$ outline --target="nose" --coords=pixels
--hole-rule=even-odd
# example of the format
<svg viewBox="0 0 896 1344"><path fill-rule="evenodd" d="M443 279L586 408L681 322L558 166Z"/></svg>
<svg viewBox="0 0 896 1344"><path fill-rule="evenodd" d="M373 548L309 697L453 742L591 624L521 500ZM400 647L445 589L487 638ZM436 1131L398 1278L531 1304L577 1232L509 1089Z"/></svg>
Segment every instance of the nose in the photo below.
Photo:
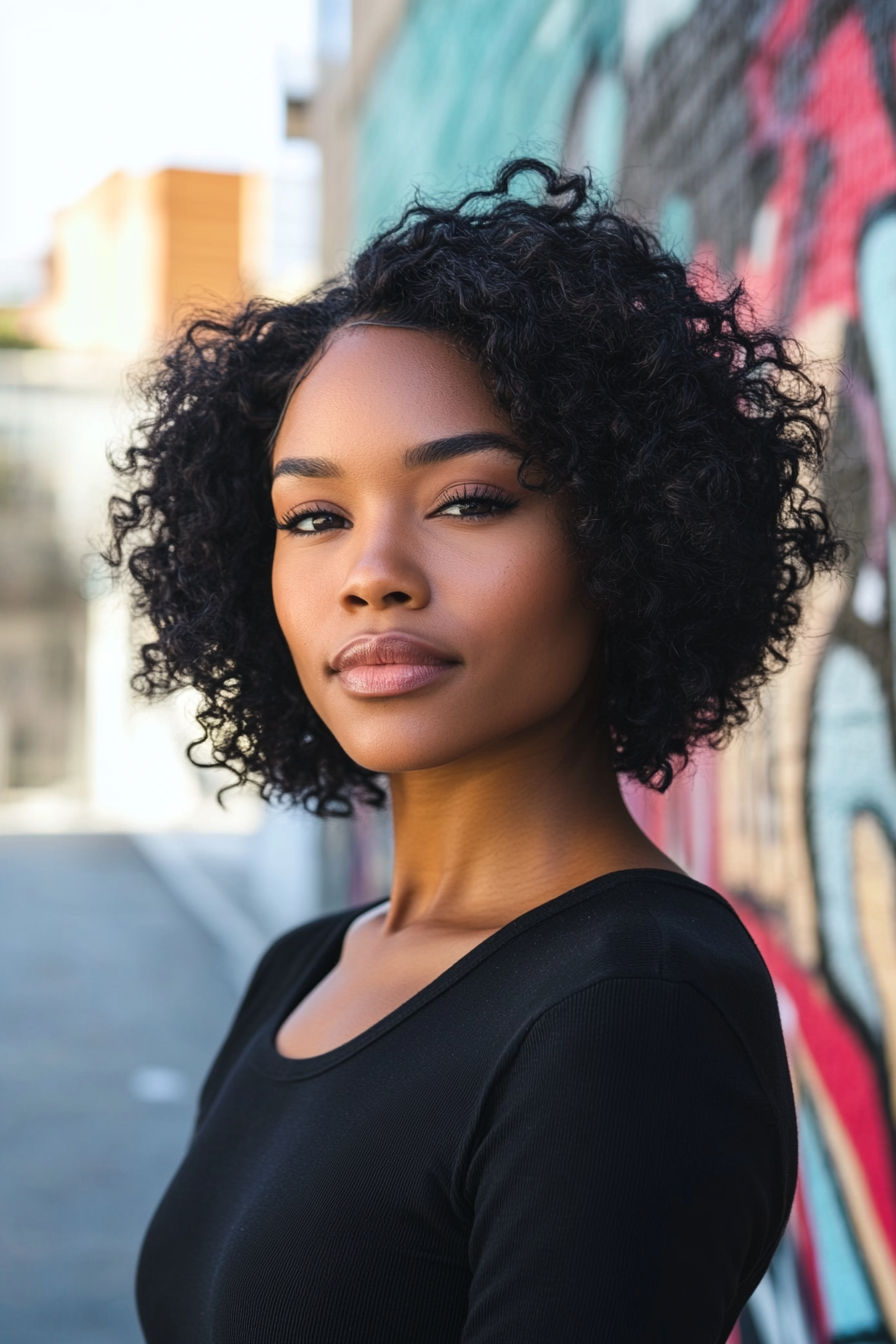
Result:
<svg viewBox="0 0 896 1344"><path fill-rule="evenodd" d="M384 610L394 607L417 609L425 607L431 599L430 586L420 559L412 554L411 538L394 523L364 538L358 529L359 547L352 561L337 600L347 609L369 608L375 610Z"/></svg>

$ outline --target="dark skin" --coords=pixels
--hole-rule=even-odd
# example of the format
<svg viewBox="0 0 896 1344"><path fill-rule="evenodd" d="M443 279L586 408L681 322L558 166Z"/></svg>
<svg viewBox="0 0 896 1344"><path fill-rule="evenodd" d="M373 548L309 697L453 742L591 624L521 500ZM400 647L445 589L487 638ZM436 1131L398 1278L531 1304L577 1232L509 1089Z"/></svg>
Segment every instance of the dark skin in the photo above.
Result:
<svg viewBox="0 0 896 1344"><path fill-rule="evenodd" d="M395 835L394 881L388 902L360 916L348 929L339 964L298 1006L278 1032L277 1047L284 1056L303 1059L337 1048L393 1011L502 926L572 887L615 870L648 867L679 871L638 829L621 797L599 703L600 618L586 606L558 500L519 486L512 430L473 364L437 334L359 324L337 333L299 385L283 420L273 453L273 504L280 527L272 570L276 611L309 700L352 759L390 779Z"/></svg>

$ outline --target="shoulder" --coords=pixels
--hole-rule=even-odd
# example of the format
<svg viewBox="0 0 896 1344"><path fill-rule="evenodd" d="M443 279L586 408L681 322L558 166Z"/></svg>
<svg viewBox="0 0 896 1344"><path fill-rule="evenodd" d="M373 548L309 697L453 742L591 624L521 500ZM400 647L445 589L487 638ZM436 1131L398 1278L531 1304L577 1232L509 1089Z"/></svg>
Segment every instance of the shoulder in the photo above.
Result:
<svg viewBox="0 0 896 1344"><path fill-rule="evenodd" d="M715 893L686 878L651 870L608 875L530 913L512 949L506 980L514 995L492 996L493 1015L513 996L522 1005L487 1080L458 1156L455 1187L474 1220L473 1246L492 1279L529 1250L516 1232L523 1216L531 1227L551 1228L548 1240L531 1239L538 1254L521 1277L543 1283L544 1256L556 1256L555 1281L590 1296L589 1319L604 1314L611 1289L625 1305L626 1338L659 1337L654 1305L659 1301L679 1339L697 1301L701 1311L718 1310L717 1324L697 1331L701 1338L727 1337L720 1324L750 1293L765 1270L786 1224L796 1184L796 1121L773 986L761 958L732 907ZM658 1294L637 1297L636 1280L661 1286ZM610 1268L604 1277L591 1273L595 1262Z"/></svg>
<svg viewBox="0 0 896 1344"><path fill-rule="evenodd" d="M748 1103L754 1115L764 1114L788 1168L795 1164L796 1131L792 1087L774 985L759 951L732 905L717 892L683 875L650 869L608 874L532 912L532 923L516 957L515 982L528 980L526 1010L517 1017L516 1027L491 1079L527 1085L544 1071L556 1088L558 1078L623 1078L650 1098L658 1089L672 1095L672 1078L691 1080L680 1099L688 1111L701 1089L718 1114L741 1111Z"/></svg>
<svg viewBox="0 0 896 1344"><path fill-rule="evenodd" d="M613 873L584 886L545 908L547 937L561 944L564 975L557 981L573 991L607 979L632 977L687 984L706 998L743 1031L779 1021L774 987L760 952L731 904L715 891L681 874L649 869Z"/></svg>
<svg viewBox="0 0 896 1344"><path fill-rule="evenodd" d="M264 1023L284 1005L291 992L311 969L330 954L335 962L345 929L358 912L357 908L314 919L281 936L269 947L260 960L238 1007L230 1028L205 1080L200 1096L199 1117L200 1121L229 1073L247 1045Z"/></svg>
<svg viewBox="0 0 896 1344"><path fill-rule="evenodd" d="M262 956L251 978L238 1010L236 1020L247 1013L252 1013L261 1002L274 1006L304 972L324 951L331 942L343 935L348 925L360 913L357 908L320 917L290 930L276 939Z"/></svg>
<svg viewBox="0 0 896 1344"><path fill-rule="evenodd" d="M650 871L622 875L612 900L613 922L631 938L633 927L651 926L649 975L667 983L688 987L712 1007L738 1039L765 1084L770 1082L769 1072L787 1071L775 986L761 954L733 906L716 891L683 875ZM607 932L608 944L615 942L613 933Z"/></svg>
<svg viewBox="0 0 896 1344"><path fill-rule="evenodd" d="M563 971L537 1017L535 1038L550 1039L556 1051L558 1035L564 1035L564 1051L583 1066L604 1045L595 1041L595 1021L614 1021L615 1049L647 1059L646 1043L656 1039L671 1067L709 1077L725 1073L738 1081L735 1091L749 1090L764 1102L779 1139L791 1157L795 1152L795 1121L793 1093L774 985L763 958L733 906L718 893L683 875L651 869L609 875L574 892L552 936L563 945Z"/></svg>
<svg viewBox="0 0 896 1344"><path fill-rule="evenodd" d="M542 937L552 971L542 981L542 993L529 1022L541 1021L541 1030L563 1023L569 1049L587 1057L594 1047L589 1035L594 1016L568 1011L582 1002L626 1005L614 1030L636 1050L638 1040L655 1031L678 1056L692 1051L699 1037L706 1067L715 1067L709 1053L739 1067L765 1095L783 1133L794 1127L792 1089L774 985L760 953L734 908L717 892L683 875L654 870L633 870L604 876L561 899L553 912L546 907ZM669 1035L667 1018L671 1004L687 1005L680 1030ZM697 1033L692 1025L699 1017L707 1025Z"/></svg>

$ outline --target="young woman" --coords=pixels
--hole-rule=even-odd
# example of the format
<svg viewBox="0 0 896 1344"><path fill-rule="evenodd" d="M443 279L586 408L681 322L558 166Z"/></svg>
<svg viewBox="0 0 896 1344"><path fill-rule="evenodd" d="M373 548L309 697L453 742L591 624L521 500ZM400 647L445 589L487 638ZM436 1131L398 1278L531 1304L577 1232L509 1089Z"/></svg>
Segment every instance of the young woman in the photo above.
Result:
<svg viewBox="0 0 896 1344"><path fill-rule="evenodd" d="M127 564L157 638L143 648L142 690L198 687L205 743L239 778L327 814L391 800L395 832L394 886L382 904L320 919L280 939L263 959L203 1090L195 1138L145 1238L137 1291L149 1344L719 1344L770 1262L788 1217L797 1169L794 1111L773 986L751 939L723 898L688 878L637 829L619 796L619 773L663 789L696 743L719 743L769 671L783 662L798 618L800 589L838 554L824 508L807 490L821 464L820 395L780 336L753 325L738 293L707 299L650 235L595 196L586 180L529 160L506 164L492 187L446 208L418 203L358 256L346 278L293 305L254 302L231 321L200 320L168 353L148 389L153 409L123 468L133 492L114 503L113 564Z"/></svg>

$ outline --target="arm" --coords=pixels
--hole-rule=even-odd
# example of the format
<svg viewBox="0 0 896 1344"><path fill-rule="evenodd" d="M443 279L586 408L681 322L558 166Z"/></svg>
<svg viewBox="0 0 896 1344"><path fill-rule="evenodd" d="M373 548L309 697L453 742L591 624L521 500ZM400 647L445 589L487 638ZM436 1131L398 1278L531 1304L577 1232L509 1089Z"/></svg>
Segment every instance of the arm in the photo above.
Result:
<svg viewBox="0 0 896 1344"><path fill-rule="evenodd" d="M473 1277L463 1344L702 1344L724 1341L773 1252L790 1207L778 1122L739 1040L710 1002L688 985L655 979L603 981L554 1006L535 1023L492 1092L467 1172L464 1194L472 1215L471 1254Z"/></svg>

